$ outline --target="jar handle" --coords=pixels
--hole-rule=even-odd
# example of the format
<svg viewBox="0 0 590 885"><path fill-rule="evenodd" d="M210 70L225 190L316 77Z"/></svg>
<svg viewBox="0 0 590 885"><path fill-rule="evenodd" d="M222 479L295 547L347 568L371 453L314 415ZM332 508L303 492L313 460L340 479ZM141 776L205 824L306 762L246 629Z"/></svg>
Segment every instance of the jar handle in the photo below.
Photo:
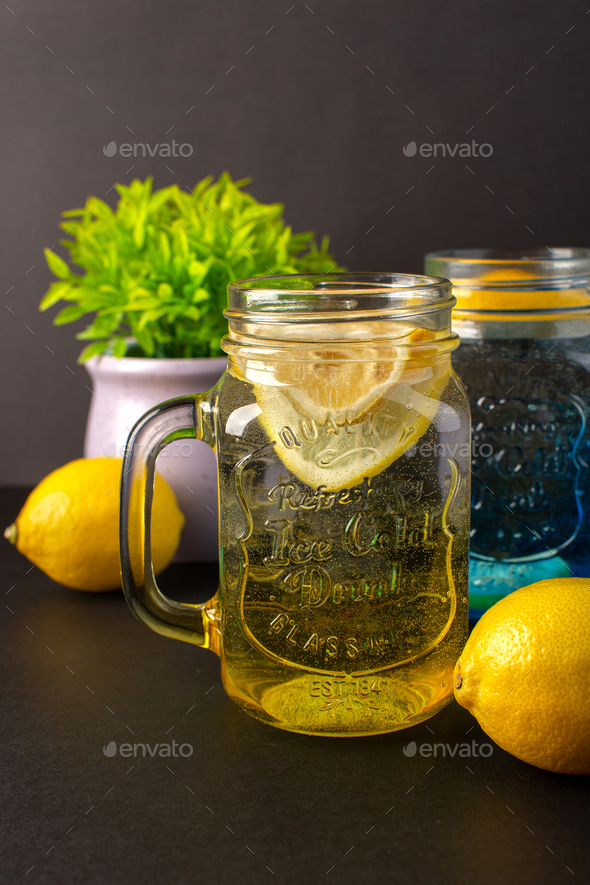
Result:
<svg viewBox="0 0 590 885"><path fill-rule="evenodd" d="M201 440L214 447L214 438L207 423L203 423L202 405L208 397L207 393L173 399L156 406L139 419L132 430L127 443L122 473L120 523L120 545L122 581L126 599L133 613L150 628L163 635L217 650L216 607L212 599L201 605L181 603L166 597L159 589L155 579L151 554L151 514L157 456L166 445L177 439L190 438Z"/></svg>

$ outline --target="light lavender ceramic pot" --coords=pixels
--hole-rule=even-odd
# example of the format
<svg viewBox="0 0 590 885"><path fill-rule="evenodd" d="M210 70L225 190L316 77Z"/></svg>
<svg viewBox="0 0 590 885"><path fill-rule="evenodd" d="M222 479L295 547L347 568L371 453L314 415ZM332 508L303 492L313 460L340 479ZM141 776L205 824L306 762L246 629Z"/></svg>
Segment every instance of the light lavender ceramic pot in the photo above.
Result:
<svg viewBox="0 0 590 885"><path fill-rule="evenodd" d="M86 431L84 457L123 457L127 436L138 418L154 405L174 397L206 391L215 385L226 367L226 358L186 359L158 359L102 356L92 358L84 363L93 381L93 394ZM218 530L217 471L214 453L204 442L182 439L167 446L159 456L157 469L173 489L186 520L176 561L208 562L218 558Z"/></svg>

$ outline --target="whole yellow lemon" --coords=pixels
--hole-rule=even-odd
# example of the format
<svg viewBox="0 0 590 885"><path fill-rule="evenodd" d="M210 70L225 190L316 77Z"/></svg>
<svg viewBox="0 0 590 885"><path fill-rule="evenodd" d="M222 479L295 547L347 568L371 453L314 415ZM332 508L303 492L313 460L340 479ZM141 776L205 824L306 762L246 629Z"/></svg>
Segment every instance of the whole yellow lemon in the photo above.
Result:
<svg viewBox="0 0 590 885"><path fill-rule="evenodd" d="M523 761L553 772L590 775L590 579L558 578L541 581L513 592L489 609L475 627L455 668L455 698L474 715L485 732L501 747Z"/></svg>
<svg viewBox="0 0 590 885"><path fill-rule="evenodd" d="M119 548L119 499L122 465L122 459L97 458L75 460L56 470L43 479L28 497L14 524L4 533L28 559L55 581L75 589L94 591L114 590L121 587ZM155 573L160 572L170 563L178 547L184 520L171 487L160 476L156 476L152 514L152 555Z"/></svg>

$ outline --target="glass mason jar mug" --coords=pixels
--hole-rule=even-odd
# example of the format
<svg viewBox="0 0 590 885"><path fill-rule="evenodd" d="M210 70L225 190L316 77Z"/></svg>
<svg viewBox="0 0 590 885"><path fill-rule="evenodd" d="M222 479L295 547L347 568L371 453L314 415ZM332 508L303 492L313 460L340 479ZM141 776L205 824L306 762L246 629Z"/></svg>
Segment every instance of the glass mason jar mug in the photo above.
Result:
<svg viewBox="0 0 590 885"><path fill-rule="evenodd" d="M510 251L466 250L432 253L425 258L426 271L450 278L458 302L453 312L453 326L461 338L461 346L452 359L467 387L473 418L472 504L470 604L477 614L517 588L545 578L586 576L590 567L590 375L590 250L578 248L542 248Z"/></svg>
<svg viewBox="0 0 590 885"><path fill-rule="evenodd" d="M257 719L291 731L325 735L367 735L407 727L433 715L452 698L452 672L467 635L467 580L469 513L470 416L466 395L451 366L450 354L459 341L449 327L453 300L448 281L421 276L361 274L332 274L265 278L236 282L229 287L229 335L222 344L228 356L228 371L210 392L163 403L140 420L130 435L123 472L121 534L123 582L132 611L155 631L214 650L221 658L224 687L237 704ZM183 604L163 596L155 583L150 554L150 514L155 462L158 453L170 440L194 436L213 447L218 459L220 560L220 588L204 606Z"/></svg>

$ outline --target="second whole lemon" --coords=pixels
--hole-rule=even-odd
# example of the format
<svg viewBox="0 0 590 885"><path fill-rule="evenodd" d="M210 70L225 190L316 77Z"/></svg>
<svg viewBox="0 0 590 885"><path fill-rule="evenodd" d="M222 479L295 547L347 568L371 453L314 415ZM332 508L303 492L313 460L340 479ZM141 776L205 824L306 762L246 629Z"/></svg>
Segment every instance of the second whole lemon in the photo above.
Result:
<svg viewBox="0 0 590 885"><path fill-rule="evenodd" d="M119 548L119 500L122 466L122 459L97 458L75 460L54 471L41 481L29 496L15 522L5 534L28 559L57 582L72 588L89 591L104 591L121 588ZM164 479L156 475L152 513L152 556L155 573L160 572L169 564L178 548L184 517L178 507L174 493Z"/></svg>
<svg viewBox="0 0 590 885"><path fill-rule="evenodd" d="M485 732L501 747L525 762L557 773L590 774L590 578L560 578L541 581L515 591L488 610L474 628L455 669L455 698L474 715Z"/></svg>

